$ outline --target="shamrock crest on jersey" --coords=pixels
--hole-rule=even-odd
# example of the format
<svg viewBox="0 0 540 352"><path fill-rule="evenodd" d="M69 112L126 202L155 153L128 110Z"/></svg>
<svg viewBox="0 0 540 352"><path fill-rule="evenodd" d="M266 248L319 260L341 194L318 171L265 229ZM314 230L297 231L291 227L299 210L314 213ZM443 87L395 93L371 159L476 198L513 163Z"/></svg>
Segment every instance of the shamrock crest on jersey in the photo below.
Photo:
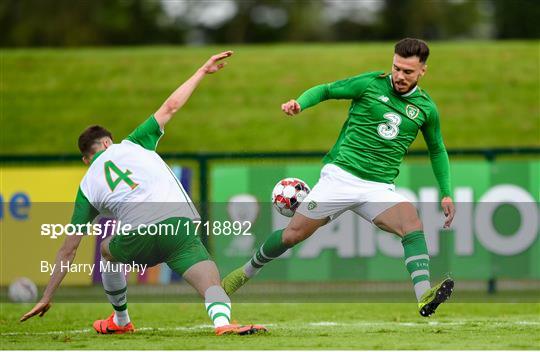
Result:
<svg viewBox="0 0 540 352"><path fill-rule="evenodd" d="M419 113L419 109L413 105L409 104L406 107L405 111L407 116L411 119L415 119L418 115Z"/></svg>

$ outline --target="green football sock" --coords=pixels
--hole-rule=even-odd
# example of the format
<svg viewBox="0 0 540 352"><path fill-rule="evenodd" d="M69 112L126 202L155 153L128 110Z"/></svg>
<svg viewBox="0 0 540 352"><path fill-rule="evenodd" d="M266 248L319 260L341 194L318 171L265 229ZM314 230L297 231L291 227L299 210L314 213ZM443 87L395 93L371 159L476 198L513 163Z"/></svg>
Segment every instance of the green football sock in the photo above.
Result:
<svg viewBox="0 0 540 352"><path fill-rule="evenodd" d="M404 249L404 254L405 264L413 282L415 292L418 302L422 296L430 287L429 256L424 234L423 231L414 231L404 236L402 242Z"/></svg>
<svg viewBox="0 0 540 352"><path fill-rule="evenodd" d="M282 241L283 229L275 231L269 237L261 246L246 265L244 267L244 271L247 277L251 278L261 270L264 265L283 254L288 248L288 247L284 245Z"/></svg>

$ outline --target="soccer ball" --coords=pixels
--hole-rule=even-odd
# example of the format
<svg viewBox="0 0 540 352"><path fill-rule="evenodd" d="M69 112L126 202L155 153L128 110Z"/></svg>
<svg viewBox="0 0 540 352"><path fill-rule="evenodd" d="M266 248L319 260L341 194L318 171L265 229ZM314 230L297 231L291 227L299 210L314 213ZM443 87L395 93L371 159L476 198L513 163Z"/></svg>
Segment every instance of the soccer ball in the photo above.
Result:
<svg viewBox="0 0 540 352"><path fill-rule="evenodd" d="M28 278L23 277L17 279L9 286L8 291L8 296L11 301L16 302L35 302L37 298L38 291L36 285Z"/></svg>
<svg viewBox="0 0 540 352"><path fill-rule="evenodd" d="M288 217L292 217L300 203L304 200L310 191L309 186L302 180L295 178L286 178L279 181L275 186L272 193L272 202L277 211L281 214Z"/></svg>

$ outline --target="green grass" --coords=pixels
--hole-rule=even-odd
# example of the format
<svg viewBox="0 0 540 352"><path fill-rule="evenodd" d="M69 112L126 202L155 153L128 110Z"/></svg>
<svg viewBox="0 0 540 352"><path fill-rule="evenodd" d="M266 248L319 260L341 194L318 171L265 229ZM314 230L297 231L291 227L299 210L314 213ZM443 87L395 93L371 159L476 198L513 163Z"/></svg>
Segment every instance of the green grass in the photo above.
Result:
<svg viewBox="0 0 540 352"><path fill-rule="evenodd" d="M119 138L125 136L141 121L156 110L165 98L197 68L209 55L219 50L230 48L236 50L226 70L205 80L190 101L169 126L160 146L160 151L217 151L326 150L333 144L346 117L348 101L328 101L293 119L288 119L279 111L280 104L314 85L373 70L389 70L393 53L393 43L348 44L278 45L211 47L151 47L100 49L3 49L1 55L1 153L77 153L76 140L82 128L95 123L106 125ZM519 42L432 42L428 73L421 84L436 101L440 109L445 140L448 147L479 147L540 145L540 58L539 41ZM413 148L425 148L420 137Z"/></svg>
<svg viewBox="0 0 540 352"><path fill-rule="evenodd" d="M34 318L21 324L17 320L31 305L1 304L0 332L2 349L218 349L432 349L540 349L540 304L532 304L447 304L439 309L436 316L426 319L418 315L414 304L306 304L233 304L233 316L241 322L263 323L268 325L269 333L255 336L215 336L201 304L152 304L136 303L130 305L130 315L139 332L131 335L111 336L97 335L90 327L94 319L106 317L111 311L107 304L64 304L55 304L44 318Z"/></svg>

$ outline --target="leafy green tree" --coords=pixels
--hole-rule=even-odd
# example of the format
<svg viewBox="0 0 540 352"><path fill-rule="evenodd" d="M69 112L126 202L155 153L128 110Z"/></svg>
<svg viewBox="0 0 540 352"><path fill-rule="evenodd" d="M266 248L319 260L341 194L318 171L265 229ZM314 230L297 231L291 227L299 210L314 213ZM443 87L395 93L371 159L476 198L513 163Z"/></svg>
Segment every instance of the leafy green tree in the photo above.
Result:
<svg viewBox="0 0 540 352"><path fill-rule="evenodd" d="M397 39L405 36L414 37L420 37L426 39L446 39L458 37L470 37L474 35L474 31L480 17L479 8L479 2L475 0L465 0L461 1L443 0L434 1L418 0L386 0L381 19L382 35L384 39Z"/></svg>
<svg viewBox="0 0 540 352"><path fill-rule="evenodd" d="M540 16L540 2L536 0L493 0L493 4L495 9L495 20L496 36L501 39L516 38L540 38L540 27L538 23Z"/></svg>
<svg viewBox="0 0 540 352"><path fill-rule="evenodd" d="M2 32L0 39L0 46L70 46L93 45L132 44L164 42L168 42L178 33L159 24L166 20L160 1L130 0L98 0L84 1L62 0L3 0L0 4L0 25Z"/></svg>

